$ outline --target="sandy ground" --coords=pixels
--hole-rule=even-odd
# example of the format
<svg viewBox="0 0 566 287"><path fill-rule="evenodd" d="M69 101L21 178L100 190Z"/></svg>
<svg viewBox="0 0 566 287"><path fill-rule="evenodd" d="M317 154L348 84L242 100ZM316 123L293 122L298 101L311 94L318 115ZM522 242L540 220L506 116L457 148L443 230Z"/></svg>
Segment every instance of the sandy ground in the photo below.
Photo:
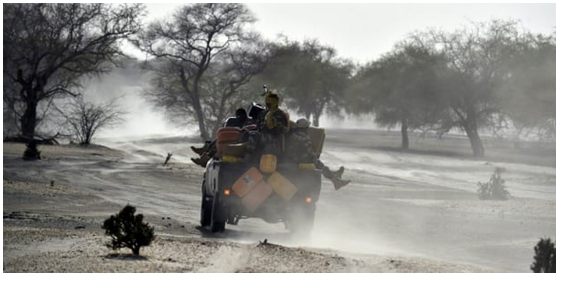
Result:
<svg viewBox="0 0 566 287"><path fill-rule="evenodd" d="M334 191L328 181L324 181L321 198L318 203L313 238L308 242L294 242L280 224L268 224L260 220L242 220L238 226L228 225L226 232L214 236L198 229L202 169L190 163L189 145L197 139L176 138L130 141L103 140L104 145L113 147L41 146L43 160L34 162L22 161L23 144L3 144L3 272L300 272L443 272L530 272L534 246L540 237L556 238L556 174L552 154L538 157L508 160L501 154L478 161L458 154L418 153L401 153L393 149L378 148L367 143L378 141L371 135L349 137L348 131L330 131L322 158L331 167L346 165L345 177L353 179L353 183L339 191ZM142 257L131 256L128 250L113 251L103 246L108 240L101 229L102 221L128 203L132 204L156 230L157 240L149 247L141 248ZM481 201L476 196L477 181L487 181L495 166L505 168L504 178L513 197L506 201ZM167 166L161 165L167 152L175 154ZM433 150L417 143L415 149Z"/></svg>

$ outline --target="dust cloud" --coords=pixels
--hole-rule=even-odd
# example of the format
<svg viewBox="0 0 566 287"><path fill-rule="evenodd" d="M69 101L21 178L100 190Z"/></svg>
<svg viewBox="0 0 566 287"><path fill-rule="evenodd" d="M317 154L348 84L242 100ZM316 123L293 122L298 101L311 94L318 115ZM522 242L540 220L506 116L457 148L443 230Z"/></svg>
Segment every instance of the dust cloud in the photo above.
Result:
<svg viewBox="0 0 566 287"><path fill-rule="evenodd" d="M123 122L111 128L101 130L95 138L111 138L134 139L163 137L192 136L198 135L198 124L180 126L170 121L163 110L156 109L153 105L144 95L144 90L149 88L149 72L140 69L137 61L125 62L125 67L115 68L112 72L96 77L86 79L83 93L86 101L96 103L106 102L117 99L117 103L124 112ZM320 119L320 127L346 129L354 127L358 129L372 129L376 127L372 116L365 115L359 116L347 115L341 118L323 115ZM292 121L302 117L289 110Z"/></svg>
<svg viewBox="0 0 566 287"><path fill-rule="evenodd" d="M148 82L149 78L148 72L140 69L137 61L126 63L125 67L116 68L110 73L89 79L85 87L84 97L86 101L97 103L106 102L117 99L116 103L124 113L123 118L123 122L111 128L101 130L97 137L100 138L111 138L134 139L157 137L179 136L196 133L197 125L182 127L171 123L167 118L164 111L158 110L151 103L144 95L144 90L149 88Z"/></svg>
<svg viewBox="0 0 566 287"><path fill-rule="evenodd" d="M420 138L418 134L411 134L411 152L401 153L396 149L400 144L399 133L376 130L372 117L335 119L323 117L320 124L327 129L325 145L320 159L333 170L343 165L346 169L343 178L352 180L351 184L336 192L328 180L324 179L315 217L315 227L310 241L297 240L291 236L282 223L269 224L257 219L242 220L237 226L227 225L227 231L217 237L231 241L256 243L266 239L271 243L295 247L308 246L332 252L389 255L406 255L437 259L450 262L462 262L492 269L516 272L527 272L532 256L532 247L540 236L556 236L556 210L555 151L541 149L517 150L500 142L486 141L487 153L483 160L471 159L468 139L464 136L445 137L442 141L435 138ZM128 113L125 123L98 135L102 144L125 151L128 155L125 159L131 163L160 163L168 152L174 152L173 161L191 165L190 158L194 156L188 146L200 143L195 127L179 127L167 121L162 113L153 109L142 95L144 74L125 68L91 81L87 86L86 99L104 100L122 96L119 102ZM487 182L495 167L505 168L504 175L513 199L501 202L483 202L478 200L476 193L478 181ZM179 195L180 202L188 202L192 208L189 216L183 208L176 210L178 204L160 197L161 208L173 213L179 218L198 221L198 196ZM203 169L191 166L191 178L200 183ZM221 261L234 250L222 250L217 255ZM228 266L215 266L220 270L229 271ZM197 183L188 189L201 190ZM150 199L155 195L148 193Z"/></svg>

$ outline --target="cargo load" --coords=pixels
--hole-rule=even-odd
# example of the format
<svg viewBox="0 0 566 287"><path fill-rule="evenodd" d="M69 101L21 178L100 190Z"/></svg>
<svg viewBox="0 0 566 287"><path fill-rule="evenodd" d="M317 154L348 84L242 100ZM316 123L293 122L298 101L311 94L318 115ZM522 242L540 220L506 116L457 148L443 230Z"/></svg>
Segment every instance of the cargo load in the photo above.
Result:
<svg viewBox="0 0 566 287"><path fill-rule="evenodd" d="M307 132L311 140L313 146L313 150L317 156L321 155L325 138L325 131L323 128L313 127L307 127Z"/></svg>
<svg viewBox="0 0 566 287"><path fill-rule="evenodd" d="M218 151L216 156L207 163L202 184L201 226L213 232L222 232L227 224L237 225L239 220L249 218L260 218L269 223L282 222L293 235L309 236L313 227L316 204L320 195L322 171L312 162L299 162L294 158L287 158L284 152L272 152L262 142L264 138L261 131L250 128L225 127L218 130L216 146ZM317 157L321 154L325 137L325 129L310 127L308 133ZM266 107L253 103L248 110L248 116L255 120L261 119ZM283 136L282 145L287 145ZM256 127L262 125L259 121Z"/></svg>
<svg viewBox="0 0 566 287"><path fill-rule="evenodd" d="M252 189L261 181L263 180L263 176L261 172L256 168L252 167L239 177L232 186L232 188L238 197L242 197L248 193Z"/></svg>
<svg viewBox="0 0 566 287"><path fill-rule="evenodd" d="M296 186L290 181L281 174L275 171L267 180L267 182L273 189L278 195L286 201L290 201L295 194L298 190Z"/></svg>
<svg viewBox="0 0 566 287"><path fill-rule="evenodd" d="M260 160L260 170L263 172L267 173L271 173L275 172L277 165L277 156L272 154L262 154Z"/></svg>
<svg viewBox="0 0 566 287"><path fill-rule="evenodd" d="M221 157L224 153L225 150L228 145L238 143L241 136L241 129L237 127L225 127L218 129L216 141L217 153L217 157Z"/></svg>
<svg viewBox="0 0 566 287"><path fill-rule="evenodd" d="M273 190L270 185L263 180L261 180L258 184L253 187L241 200L242 205L247 208L251 212L253 212L266 201L268 197L272 194Z"/></svg>
<svg viewBox="0 0 566 287"><path fill-rule="evenodd" d="M231 144L227 144L224 148L223 152L223 156L243 157L246 155L247 151L247 143L233 143Z"/></svg>

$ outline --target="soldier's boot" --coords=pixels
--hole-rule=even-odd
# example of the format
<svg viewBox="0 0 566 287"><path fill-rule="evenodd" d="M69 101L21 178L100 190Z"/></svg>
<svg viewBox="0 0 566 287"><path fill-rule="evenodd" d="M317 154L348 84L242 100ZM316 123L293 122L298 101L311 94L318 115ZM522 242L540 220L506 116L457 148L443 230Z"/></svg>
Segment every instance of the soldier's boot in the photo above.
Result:
<svg viewBox="0 0 566 287"><path fill-rule="evenodd" d="M334 177L339 178L341 178L343 174L345 169L344 168L342 165L337 171L332 172L334 175Z"/></svg>
<svg viewBox="0 0 566 287"><path fill-rule="evenodd" d="M194 146L192 146L190 147L192 151L200 155L204 153L206 150L206 143L204 146L199 148Z"/></svg>
<svg viewBox="0 0 566 287"><path fill-rule="evenodd" d="M334 179L334 175L333 173L328 167L324 166L322 168L322 172L323 176L327 178L328 179L332 180L333 177Z"/></svg>
<svg viewBox="0 0 566 287"><path fill-rule="evenodd" d="M191 159L194 163L203 167L206 167L206 165L210 157L208 154L204 153L200 158L191 158Z"/></svg>
<svg viewBox="0 0 566 287"><path fill-rule="evenodd" d="M332 178L331 180L334 186L335 190L339 190L341 188L345 186L351 182L351 180L343 180L339 178Z"/></svg>
<svg viewBox="0 0 566 287"><path fill-rule="evenodd" d="M191 150L196 153L200 155L201 155L205 152L210 149L211 141L207 140L202 147L198 148L200 147L191 146Z"/></svg>

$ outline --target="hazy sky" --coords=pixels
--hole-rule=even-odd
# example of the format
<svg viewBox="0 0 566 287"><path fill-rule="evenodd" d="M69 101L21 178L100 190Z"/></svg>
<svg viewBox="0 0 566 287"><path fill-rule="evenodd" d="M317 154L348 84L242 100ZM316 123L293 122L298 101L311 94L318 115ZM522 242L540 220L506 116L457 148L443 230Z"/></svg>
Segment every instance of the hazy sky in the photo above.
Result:
<svg viewBox="0 0 566 287"><path fill-rule="evenodd" d="M252 27L264 36L273 39L280 33L292 39L301 41L308 38L316 38L322 43L336 48L339 55L361 63L377 59L382 54L391 50L393 45L411 32L432 27L450 31L454 30L473 21L488 21L492 19L519 19L527 30L547 34L554 33L556 25L556 4L550 4L383 4L379 3L353 4L276 4L246 3L258 20ZM183 3L159 4L147 3L148 13L148 20L162 18L170 14Z"/></svg>
<svg viewBox="0 0 566 287"><path fill-rule="evenodd" d="M498 19L519 19L527 30L548 34L554 33L556 25L556 4L378 4L276 4L246 3L258 20L252 27L266 38L275 39L279 32L298 42L309 38L316 38L323 44L332 46L337 49L338 55L362 63L378 59L380 55L391 50L396 42L401 40L411 32L435 27L446 31L451 31L470 23ZM170 131L174 130L163 118L162 114L150 112L150 107L141 106L133 115L127 130L137 134L140 122L151 123L142 125L145 132ZM171 15L174 10L188 3L146 3L148 12L147 21L157 20ZM371 128L375 126L371 118L361 120L350 118L335 120L323 116L320 121L321 126ZM144 55L131 48L129 52L143 59Z"/></svg>

